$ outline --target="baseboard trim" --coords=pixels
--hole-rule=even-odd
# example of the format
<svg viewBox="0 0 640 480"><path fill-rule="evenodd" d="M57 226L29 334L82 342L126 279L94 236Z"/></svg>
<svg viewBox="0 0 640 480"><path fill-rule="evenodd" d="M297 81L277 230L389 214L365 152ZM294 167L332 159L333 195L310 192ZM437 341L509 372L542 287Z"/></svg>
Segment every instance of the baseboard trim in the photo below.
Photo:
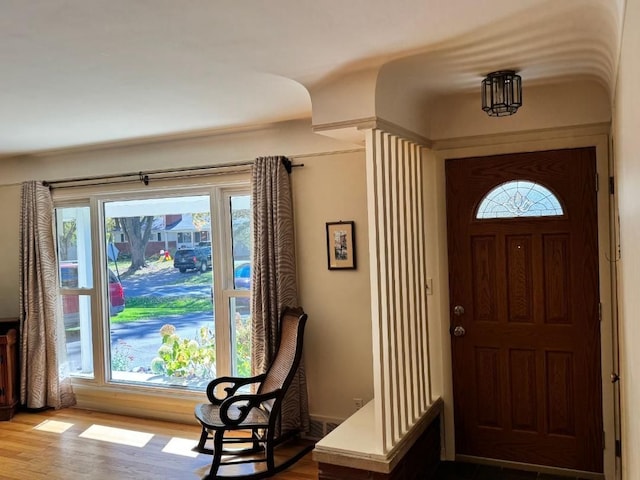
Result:
<svg viewBox="0 0 640 480"><path fill-rule="evenodd" d="M578 477L585 480L605 480L604 474L563 468L553 467L541 465L524 463L488 458L456 454L455 461L484 465L495 466L525 471L532 471L550 475L555 475L571 477Z"/></svg>

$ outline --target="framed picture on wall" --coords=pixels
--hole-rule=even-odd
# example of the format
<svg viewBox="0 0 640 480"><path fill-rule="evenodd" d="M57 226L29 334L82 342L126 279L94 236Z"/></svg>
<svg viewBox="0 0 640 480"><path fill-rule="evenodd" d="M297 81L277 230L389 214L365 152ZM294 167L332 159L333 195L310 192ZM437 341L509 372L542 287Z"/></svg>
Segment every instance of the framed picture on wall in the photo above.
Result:
<svg viewBox="0 0 640 480"><path fill-rule="evenodd" d="M355 232L354 221L340 221L338 222L330 222L326 223L326 233L328 264L328 269L356 269Z"/></svg>

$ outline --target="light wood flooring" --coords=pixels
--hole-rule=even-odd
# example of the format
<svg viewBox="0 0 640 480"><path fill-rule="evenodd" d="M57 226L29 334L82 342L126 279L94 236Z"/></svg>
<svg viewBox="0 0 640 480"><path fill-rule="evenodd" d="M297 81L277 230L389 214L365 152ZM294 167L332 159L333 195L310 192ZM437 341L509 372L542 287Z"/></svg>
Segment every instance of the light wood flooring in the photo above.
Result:
<svg viewBox="0 0 640 480"><path fill-rule="evenodd" d="M9 422L0 422L0 480L27 480L108 479L112 480L129 479L144 480L148 479L177 480L200 479L208 473L211 460L209 455L194 453L189 449L197 443L200 431L197 425L186 425L127 417L75 409L36 413L19 413ZM318 478L318 467L309 454L287 470L271 478L278 480L305 480Z"/></svg>

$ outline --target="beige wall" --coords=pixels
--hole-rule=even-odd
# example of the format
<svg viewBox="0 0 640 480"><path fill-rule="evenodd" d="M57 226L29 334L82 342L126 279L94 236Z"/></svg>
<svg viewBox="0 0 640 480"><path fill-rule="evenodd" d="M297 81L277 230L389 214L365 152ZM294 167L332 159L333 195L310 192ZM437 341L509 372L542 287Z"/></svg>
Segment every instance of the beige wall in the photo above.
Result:
<svg viewBox="0 0 640 480"><path fill-rule="evenodd" d="M591 81L581 81L551 85L529 86L526 77L523 81L523 105L514 116L506 117L490 117L481 110L480 84L477 91L470 94L440 97L430 105L430 138L435 141L445 139L510 133L535 130L547 130L608 122L611 118L610 100L606 90L598 83ZM502 143L503 139L496 137L493 143Z"/></svg>
<svg viewBox="0 0 640 480"><path fill-rule="evenodd" d="M378 71L377 67L360 70L337 78L330 78L310 90L313 110L312 117L314 126L323 125L334 125L365 118L372 118L376 115L375 106L375 94Z"/></svg>
<svg viewBox="0 0 640 480"><path fill-rule="evenodd" d="M640 323L637 316L640 311L640 296L637 289L640 284L640 200L639 186L640 182L640 97L638 93L638 80L640 76L640 58L638 54L640 47L640 1L627 1L627 6L617 88L614 105L614 122L613 135L619 210L621 256L619 263L619 300L621 384L622 395L621 400L623 479L640 479L640 456L637 449L640 444L640 417L637 412L640 401L640 350L635 342L640 336Z"/></svg>
<svg viewBox="0 0 640 480"><path fill-rule="evenodd" d="M206 134L169 136L149 141L126 142L110 145L90 147L33 156L4 159L0 163L0 186L20 182L29 179L53 180L63 178L119 173L143 170L170 168L178 166L193 166L252 161L255 157L265 155L284 155L293 157L315 153L351 149L355 146L323 136L312 134L309 120L278 123L257 128L237 129L229 132L215 131Z"/></svg>
<svg viewBox="0 0 640 480"><path fill-rule="evenodd" d="M18 273L19 263L19 253L20 197L21 193L19 186L0 187L0 203L2 210L2 228L0 228L0 250L2 257L0 264L0 317L14 317L19 315L19 277ZM0 161L0 177L2 171Z"/></svg>
<svg viewBox="0 0 640 480"><path fill-rule="evenodd" d="M3 212L3 227L0 231L0 250L4 259L0 264L0 317L18 315L18 282L20 182L29 179L45 180L162 168L246 161L261 155L284 154L306 167L294 169L292 177L297 238L300 301L310 316L305 345L305 360L308 372L311 414L341 421L353 412L353 397L370 399L373 393L366 201L364 163L364 150L312 133L310 123L306 121L275 125L264 129L165 142L68 152L37 157L0 161L0 202ZM166 415L166 402L170 402L177 419L191 420L194 401L192 396L183 401L175 396L150 401L122 388L107 392L86 387L78 389L81 405L94 408L107 407L111 410L134 414L144 404L144 415ZM328 271L326 261L325 222L340 220L355 220L358 266L356 271Z"/></svg>
<svg viewBox="0 0 640 480"><path fill-rule="evenodd" d="M377 77L375 69L366 70L348 76L335 79L311 91L313 107L313 123L316 128L346 129L348 126L377 119L434 141L537 130L550 130L581 125L607 123L611 121L611 100L607 88L592 78L582 78L567 82L548 84L530 83L527 78L523 78L523 105L514 116L497 118L486 115L481 109L480 80L475 89L469 92L435 96L416 84L420 80L408 73L411 69L399 62L393 62L381 69ZM326 134L336 135L335 131ZM496 137L497 144L502 141Z"/></svg>
<svg viewBox="0 0 640 480"><path fill-rule="evenodd" d="M365 402L373 398L373 370L366 198L365 155L361 153L324 156L304 159L305 168L294 171L294 189L300 297L309 313L308 334L311 341L306 346L306 366L309 378L310 409L314 414L344 419L355 411L353 398L362 398ZM327 270L327 260L325 223L341 220L355 220L355 229L357 264L357 270Z"/></svg>

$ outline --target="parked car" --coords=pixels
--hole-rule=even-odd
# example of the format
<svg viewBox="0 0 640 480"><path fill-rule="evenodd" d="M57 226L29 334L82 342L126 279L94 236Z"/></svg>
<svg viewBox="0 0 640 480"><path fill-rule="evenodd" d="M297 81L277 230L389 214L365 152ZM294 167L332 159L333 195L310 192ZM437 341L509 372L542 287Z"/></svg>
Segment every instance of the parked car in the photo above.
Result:
<svg viewBox="0 0 640 480"><path fill-rule="evenodd" d="M188 270L196 270L203 273L212 267L211 254L211 246L199 246L194 248L183 248L176 251L174 255L174 268L178 268L181 273L185 273Z"/></svg>
<svg viewBox="0 0 640 480"><path fill-rule="evenodd" d="M237 289L250 289L251 285L251 264L247 263L243 263L235 267L234 272L234 287Z"/></svg>
<svg viewBox="0 0 640 480"><path fill-rule="evenodd" d="M110 316L115 316L119 313L123 311L125 307L125 296L123 287L119 279L111 269L108 269L109 283L109 294L110 312Z"/></svg>
<svg viewBox="0 0 640 480"><path fill-rule="evenodd" d="M124 290L122 285L115 273L110 269L108 269L108 277L109 281L108 292L109 298L110 316L115 316L124 310L126 304ZM65 320L65 325L74 324L78 324L79 298L77 295L64 295L62 300L63 306L63 313ZM68 262L60 265L60 278L62 287L74 288L78 288L78 280L77 263Z"/></svg>

